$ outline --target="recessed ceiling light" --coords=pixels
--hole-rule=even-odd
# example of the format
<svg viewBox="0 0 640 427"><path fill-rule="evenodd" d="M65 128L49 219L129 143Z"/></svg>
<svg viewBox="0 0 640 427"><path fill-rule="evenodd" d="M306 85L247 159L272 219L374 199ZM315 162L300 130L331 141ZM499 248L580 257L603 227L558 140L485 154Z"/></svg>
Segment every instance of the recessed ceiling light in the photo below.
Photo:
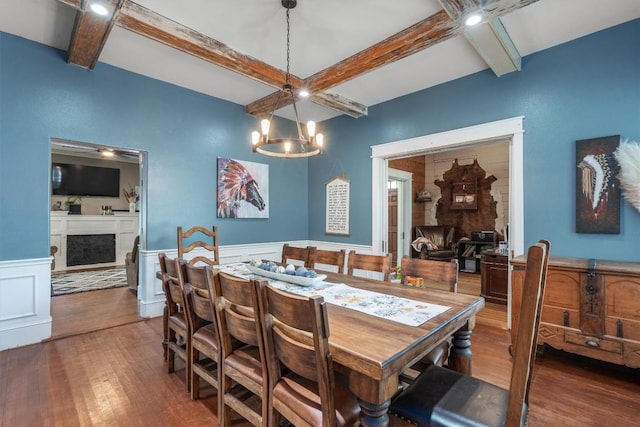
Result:
<svg viewBox="0 0 640 427"><path fill-rule="evenodd" d="M106 7L103 4L99 3L93 3L90 5L90 9L95 13L99 15L104 16L108 15L108 11Z"/></svg>
<svg viewBox="0 0 640 427"><path fill-rule="evenodd" d="M309 91L306 89L300 89L298 93L300 97L305 98L309 97Z"/></svg>
<svg viewBox="0 0 640 427"><path fill-rule="evenodd" d="M476 25L481 22L482 18L480 14L472 14L466 19L465 24L468 26L472 26Z"/></svg>

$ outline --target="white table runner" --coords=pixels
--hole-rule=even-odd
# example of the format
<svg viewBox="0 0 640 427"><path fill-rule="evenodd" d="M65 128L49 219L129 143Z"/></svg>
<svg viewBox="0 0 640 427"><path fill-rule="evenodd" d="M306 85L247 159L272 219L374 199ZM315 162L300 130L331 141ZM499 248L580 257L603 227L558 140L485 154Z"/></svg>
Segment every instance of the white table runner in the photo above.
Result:
<svg viewBox="0 0 640 427"><path fill-rule="evenodd" d="M269 284L279 289L295 294L305 296L320 295L329 303L347 308L378 317L390 320L411 326L418 326L449 309L450 307L438 305L352 287L342 283L338 284L323 281L313 286L302 286L278 280L269 279ZM260 276L251 273L242 262L218 266L224 272L248 279Z"/></svg>

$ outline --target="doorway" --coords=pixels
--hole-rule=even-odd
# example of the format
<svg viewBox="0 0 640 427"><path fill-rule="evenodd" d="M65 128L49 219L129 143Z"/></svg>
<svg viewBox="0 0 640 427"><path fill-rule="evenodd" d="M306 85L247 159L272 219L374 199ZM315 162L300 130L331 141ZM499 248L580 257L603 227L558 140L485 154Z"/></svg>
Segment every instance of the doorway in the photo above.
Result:
<svg viewBox="0 0 640 427"><path fill-rule="evenodd" d="M410 255L410 250L409 246L411 238L412 212L411 193L412 195L412 173L400 170L389 168L387 185L388 197L388 245L387 252L391 254L393 266L400 264L400 261L404 255Z"/></svg>
<svg viewBox="0 0 640 427"><path fill-rule="evenodd" d="M512 118L415 138L372 146L372 249L374 253L383 253L388 237L387 225L388 221L387 190L387 182L389 177L388 164L389 159L434 153L482 144L498 139L508 141L509 149L509 258L524 255L524 236L523 133L523 116ZM509 274L507 313L507 322L510 323L511 298L511 287Z"/></svg>
<svg viewBox="0 0 640 427"><path fill-rule="evenodd" d="M94 265L73 265L77 263L60 263L65 270L81 271L101 269L113 269L125 266L125 255L132 250L136 234L140 236L140 249L144 249L146 222L146 165L147 153L142 151L52 138L50 142L50 163L76 164L103 169L119 169L119 176L115 193L102 196L83 197L81 211L82 215L93 224L98 220L118 223L115 247L110 253L115 252L115 261L104 264L103 260L92 261ZM115 326L111 322L122 322L127 323L138 319L138 297L126 287L76 293L68 295L51 296L50 304L52 317L52 339L78 331L77 327L70 329L73 325L84 325L80 332L89 332L86 327L99 329L106 326ZM64 201L73 195L52 195L55 177L53 168L49 171L51 179L50 183L49 202L50 209L49 220L67 217L64 211L54 212L59 209L64 209ZM111 317L108 312L102 317L97 311L91 316L86 309L87 304L93 307L111 307L113 313L113 301L118 301L118 310L123 309L127 315ZM61 246L66 246L67 238L62 239L61 234L52 227L50 231L50 246L56 246L58 256L63 255L68 260L66 252ZM133 188L138 196L135 206L131 206L124 193L125 190L130 196ZM97 217L114 213L114 217ZM93 237L96 230L91 230L88 236Z"/></svg>

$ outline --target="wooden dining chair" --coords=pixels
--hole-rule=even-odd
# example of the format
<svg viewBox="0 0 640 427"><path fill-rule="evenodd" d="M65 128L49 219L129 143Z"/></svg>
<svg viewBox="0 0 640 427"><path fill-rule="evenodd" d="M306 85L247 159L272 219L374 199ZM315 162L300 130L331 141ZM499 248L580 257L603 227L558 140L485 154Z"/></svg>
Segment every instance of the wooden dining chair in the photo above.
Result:
<svg viewBox="0 0 640 427"><path fill-rule="evenodd" d="M258 298L255 287L249 281L219 271L210 291L214 294L216 317L220 338L221 350L219 383L218 416L220 425L227 427L231 424L231 409L255 426L265 426L267 421L268 395L267 372L261 327L258 317ZM255 397L258 399L259 408L254 406Z"/></svg>
<svg viewBox="0 0 640 427"><path fill-rule="evenodd" d="M383 255L358 254L353 250L349 252L347 264L347 275L354 275L354 270L362 270L382 273L384 282L388 280L391 266L391 254Z"/></svg>
<svg viewBox="0 0 640 427"><path fill-rule="evenodd" d="M210 265L219 265L218 232L217 226L213 226L211 230L201 226L194 226L183 232L182 226L177 226L178 258L184 259L186 254L195 250L200 250L196 254L187 261L191 265L201 262ZM209 251L209 256L202 255L200 251ZM205 243L204 239L208 240Z"/></svg>
<svg viewBox="0 0 640 427"><path fill-rule="evenodd" d="M189 351L187 343L187 339L189 332L189 327L187 318L184 310L185 302L182 286L184 272L181 267L177 258L170 259L163 253L159 253L159 257L162 281L166 300L165 313L163 321L164 333L164 346L166 351L167 369L168 374L175 372L175 355L183 360L185 364L186 375L185 380L187 391L189 391L190 378Z"/></svg>
<svg viewBox="0 0 640 427"><path fill-rule="evenodd" d="M268 285L267 280L254 280L260 300L260 321L262 326L269 377L270 398L268 408L269 426L279 426L282 416L295 426L320 427L351 426L357 423L360 410L359 403L346 386L346 378L336 378L329 348L329 326L325 302L322 296L304 297L280 291Z"/></svg>
<svg viewBox="0 0 640 427"><path fill-rule="evenodd" d="M220 346L212 295L209 291L213 281L213 272L211 266L191 266L184 259L180 259L181 267L185 273L184 278L185 311L188 322L189 332L187 344L189 349L190 383L191 398L195 400L199 398L200 384L200 378L218 390L218 369L220 358Z"/></svg>
<svg viewBox="0 0 640 427"><path fill-rule="evenodd" d="M458 278L458 263L457 259L449 261L442 261L414 258L404 256L401 261L402 284L407 285L411 277L424 279L424 286L439 289L445 289L451 292L457 292Z"/></svg>
<svg viewBox="0 0 640 427"><path fill-rule="evenodd" d="M309 264L310 268L318 269L318 264L320 265L320 269L322 269L322 266L337 266L337 273L343 274L346 255L346 251L344 249L337 251L316 249L314 252L310 253L310 257Z"/></svg>
<svg viewBox="0 0 640 427"><path fill-rule="evenodd" d="M457 259L449 261L438 261L404 256L401 261L402 284L406 285L437 289L452 292L457 292L458 276L458 264ZM446 340L440 345L425 356L408 370L404 372L401 378L404 383L410 383L414 380L418 373L423 371L426 367L432 364L436 364L441 366L447 363L449 351L451 346L450 340ZM418 278L423 279L423 284L416 285L413 283L409 283L410 278Z"/></svg>
<svg viewBox="0 0 640 427"><path fill-rule="evenodd" d="M299 264L305 267L310 268L310 253L315 252L316 248L309 246L303 248L291 246L285 242L282 249L282 264L288 264L292 261L298 261L294 264Z"/></svg>
<svg viewBox="0 0 640 427"><path fill-rule="evenodd" d="M521 316L518 328L518 338L515 344L511 378L509 390L504 389L483 381L446 368L432 365L419 375L417 379L392 402L390 412L409 422L422 427L435 425L500 426L513 427L526 425L528 414L528 400L535 360L536 347L546 280L549 252L549 241L540 241L528 249L522 300Z"/></svg>

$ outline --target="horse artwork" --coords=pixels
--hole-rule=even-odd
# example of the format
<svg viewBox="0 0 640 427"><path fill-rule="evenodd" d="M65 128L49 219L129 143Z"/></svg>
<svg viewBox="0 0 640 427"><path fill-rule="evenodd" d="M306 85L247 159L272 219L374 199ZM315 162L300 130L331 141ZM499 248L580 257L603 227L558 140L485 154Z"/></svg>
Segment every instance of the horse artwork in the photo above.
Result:
<svg viewBox="0 0 640 427"><path fill-rule="evenodd" d="M269 218L268 201L268 165L225 158L217 158L217 218Z"/></svg>

